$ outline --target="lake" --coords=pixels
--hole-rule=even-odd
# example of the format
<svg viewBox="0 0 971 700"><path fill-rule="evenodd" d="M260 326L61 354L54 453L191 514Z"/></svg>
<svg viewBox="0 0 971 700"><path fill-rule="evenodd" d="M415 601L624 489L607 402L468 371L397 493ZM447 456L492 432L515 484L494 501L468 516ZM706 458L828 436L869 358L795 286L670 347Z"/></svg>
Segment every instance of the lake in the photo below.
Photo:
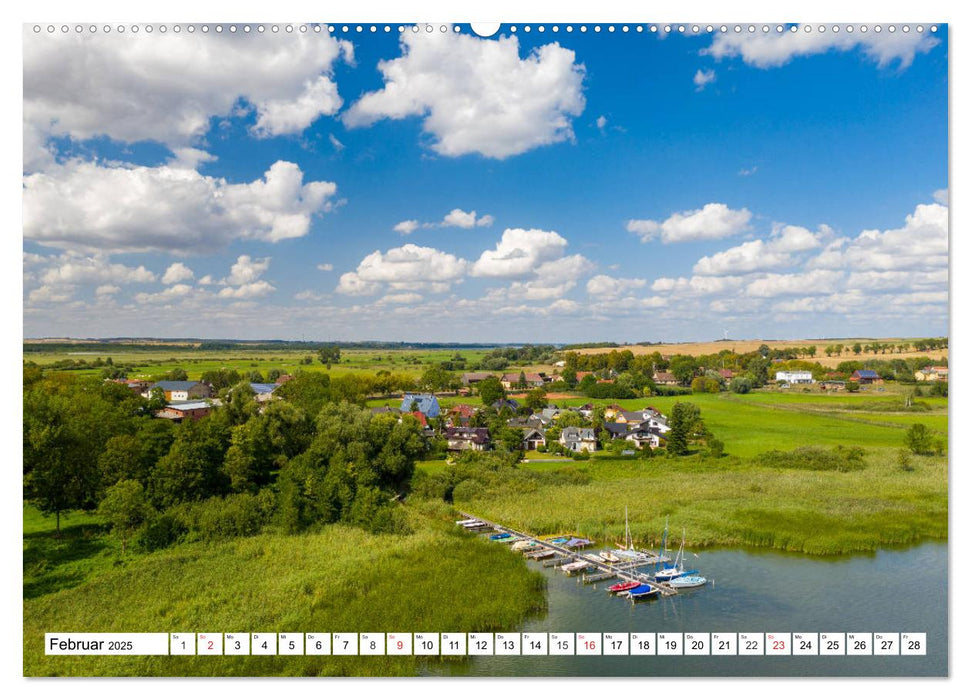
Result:
<svg viewBox="0 0 971 700"><path fill-rule="evenodd" d="M432 675L522 676L947 676L947 605L947 543L928 543L912 548L845 557L809 557L769 551L713 550L687 557L687 564L709 579L709 585L676 596L636 603L609 595L605 589L617 579L591 584L531 561L527 566L543 572L548 582L548 612L540 618L527 620L518 631L531 632L926 632L927 656L545 656L507 656L473 657L461 662L428 668L425 672Z"/></svg>

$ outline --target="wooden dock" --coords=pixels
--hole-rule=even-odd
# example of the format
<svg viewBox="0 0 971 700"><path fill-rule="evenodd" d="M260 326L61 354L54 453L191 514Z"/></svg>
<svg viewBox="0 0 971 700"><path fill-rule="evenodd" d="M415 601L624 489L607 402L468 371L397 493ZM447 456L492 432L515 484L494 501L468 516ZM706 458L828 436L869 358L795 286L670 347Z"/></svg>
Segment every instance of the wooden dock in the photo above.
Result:
<svg viewBox="0 0 971 700"><path fill-rule="evenodd" d="M629 564L613 565L602 560L598 561L585 554L571 550L561 545L545 542L545 547L564 557L570 557L579 562L585 562L592 568L598 569L602 573L609 573L626 581L635 581L639 583L649 583L659 589L661 594L667 596L677 595L678 590L665 583L655 581L648 575L636 572ZM505 532L526 539L540 542L540 538L530 534L518 531L470 514L459 511L464 518L473 518L489 526L498 532ZM667 561L666 557L654 557L652 561ZM650 562L638 562L637 566L647 566Z"/></svg>

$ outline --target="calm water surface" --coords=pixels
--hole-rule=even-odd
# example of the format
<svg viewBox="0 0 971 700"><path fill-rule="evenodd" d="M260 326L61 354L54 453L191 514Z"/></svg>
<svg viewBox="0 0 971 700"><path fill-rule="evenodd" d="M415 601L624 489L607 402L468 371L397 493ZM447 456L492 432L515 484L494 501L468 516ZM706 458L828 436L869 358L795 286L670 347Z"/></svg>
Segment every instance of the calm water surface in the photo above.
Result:
<svg viewBox="0 0 971 700"><path fill-rule="evenodd" d="M713 550L689 558L687 563L713 582L705 587L671 597L634 604L607 594L606 588L617 579L589 585L532 561L529 566L544 573L548 583L548 611L544 616L526 621L518 631L527 632L927 632L927 656L850 656L718 657L628 656L475 657L447 666L427 669L432 674L507 676L947 676L947 544L931 543L904 550L884 550L868 555L834 558L814 558L767 551Z"/></svg>

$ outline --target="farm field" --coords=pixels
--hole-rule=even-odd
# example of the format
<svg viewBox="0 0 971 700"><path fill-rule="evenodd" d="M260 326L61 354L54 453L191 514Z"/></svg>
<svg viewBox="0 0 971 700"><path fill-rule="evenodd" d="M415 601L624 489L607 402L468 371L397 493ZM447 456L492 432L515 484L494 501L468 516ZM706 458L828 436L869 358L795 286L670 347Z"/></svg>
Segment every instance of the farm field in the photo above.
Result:
<svg viewBox="0 0 971 700"><path fill-rule="evenodd" d="M458 352L469 362L479 361L488 351L477 348L423 350L419 349L387 350L341 349L341 362L326 367L311 351L215 350L201 350L193 348L177 351L169 349L159 352L146 350L125 351L125 346L119 346L118 350L91 352L80 350L73 352L58 352L32 351L24 353L24 360L43 365L65 360L92 360L110 357L115 367L132 367L130 378L135 379L158 375L180 368L186 370L190 379L198 380L204 372L222 369L234 369L241 373L258 371L264 374L272 369L279 369L286 373L301 371L317 371L339 376L357 371L377 372L382 370L420 375L428 366L451 360ZM100 368L70 370L79 376L100 374ZM302 362L308 357L313 358L311 363Z"/></svg>
<svg viewBox="0 0 971 700"><path fill-rule="evenodd" d="M44 656L42 637L46 631L138 632L184 630L361 632L366 631L477 631L512 628L526 616L545 610L544 579L500 548L457 530L447 518L445 507L428 510L410 509L411 535L370 535L358 529L338 525L326 526L318 533L292 536L268 534L214 543L185 544L152 554L104 557L110 566L91 566L77 579L66 561L48 561L46 585L36 586L37 575L24 570L24 676L304 676L308 675L379 676L416 675L424 663L419 657L272 656L168 657ZM26 541L25 559L40 567L34 547L39 538L50 540L54 522L25 509L25 528L35 537ZM111 550L113 546L98 530L65 532L64 544L87 541L89 549Z"/></svg>
<svg viewBox="0 0 971 700"><path fill-rule="evenodd" d="M924 356L935 358L948 358L948 350L894 352L885 354L860 352L859 356L846 349L841 356L827 357L823 349L838 342L848 346L858 341L864 344L875 341L882 343L897 343L910 342L908 338L852 338L845 339L811 340L739 340L641 345L631 345L603 348L581 348L573 351L583 354L597 354L628 350L637 355L659 352L663 355L703 355L716 354L724 350L731 350L738 353L753 352L765 343L770 349L815 346L817 350L813 360L827 367L836 367L842 362L850 360L865 361L869 359L905 359Z"/></svg>

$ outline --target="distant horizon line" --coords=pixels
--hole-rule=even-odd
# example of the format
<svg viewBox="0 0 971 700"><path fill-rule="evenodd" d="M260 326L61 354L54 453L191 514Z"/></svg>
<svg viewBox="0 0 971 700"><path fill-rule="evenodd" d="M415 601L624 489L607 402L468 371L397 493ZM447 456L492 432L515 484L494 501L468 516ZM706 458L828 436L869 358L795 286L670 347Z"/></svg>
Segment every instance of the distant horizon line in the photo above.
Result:
<svg viewBox="0 0 971 700"><path fill-rule="evenodd" d="M624 341L594 340L577 342L555 341L508 341L504 342L423 340L417 341L368 339L364 340L334 339L320 340L267 338L259 339L187 337L129 336L88 337L58 336L25 337L22 343L106 343L165 342L169 343L212 342L244 344L266 343L271 344L301 344L360 345L373 344L396 345L477 346L484 347L503 346L542 345L590 347L601 345L634 346L669 345L744 342L828 342L858 340L902 340L938 338L950 338L946 335L904 336L850 336L807 338L767 338L763 337L745 338L717 338L706 340L667 340L630 342Z"/></svg>

